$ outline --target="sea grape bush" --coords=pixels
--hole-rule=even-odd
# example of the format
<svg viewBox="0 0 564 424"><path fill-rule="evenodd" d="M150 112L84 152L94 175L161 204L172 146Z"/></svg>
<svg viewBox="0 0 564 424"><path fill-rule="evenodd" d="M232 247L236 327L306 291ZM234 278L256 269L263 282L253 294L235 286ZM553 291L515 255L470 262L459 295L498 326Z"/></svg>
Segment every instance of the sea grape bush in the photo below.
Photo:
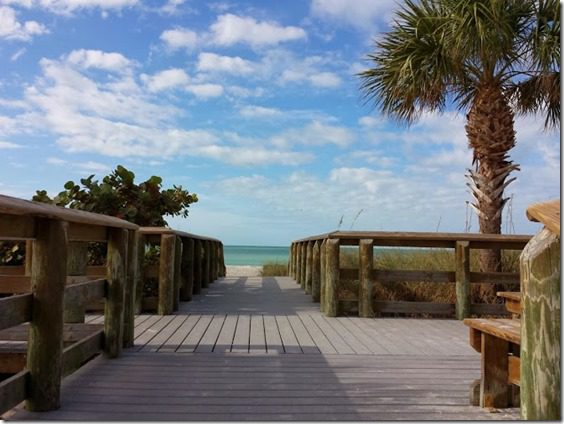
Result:
<svg viewBox="0 0 564 424"><path fill-rule="evenodd" d="M154 176L139 184L134 183L135 174L119 164L111 174L104 177L101 183L92 175L79 181L82 187L73 181L68 181L64 186L64 190L52 199L45 190L38 190L32 200L93 212L114 216L142 226L167 226L164 215L188 217L188 210L190 205L198 201L197 195L175 185L170 189L162 189L162 177Z"/></svg>

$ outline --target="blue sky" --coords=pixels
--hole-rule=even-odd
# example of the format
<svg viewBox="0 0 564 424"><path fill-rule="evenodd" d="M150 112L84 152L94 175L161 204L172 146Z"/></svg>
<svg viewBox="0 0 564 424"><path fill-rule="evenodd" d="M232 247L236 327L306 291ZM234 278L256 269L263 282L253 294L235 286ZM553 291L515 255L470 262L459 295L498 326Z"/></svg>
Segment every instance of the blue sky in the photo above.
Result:
<svg viewBox="0 0 564 424"><path fill-rule="evenodd" d="M356 73L369 66L364 59L374 40L387 29L397 3L387 0L201 1L187 0L0 0L0 150L3 165L0 169L0 193L29 199L38 188L56 195L66 181L94 174L101 177L120 163L135 172L139 181L155 174L164 177L164 186L181 185L199 196L200 202L192 206L189 219L168 219L174 228L217 237L230 244L287 245L293 239L338 229L349 230L464 231L468 221L472 232L478 230L476 217L466 207L470 199L464 175L471 162L464 131L464 116L453 110L440 115L426 114L411 127L396 124L363 102ZM560 133L542 131L543 118L516 117L517 143L511 157L522 166L517 179L505 192L514 199L504 214L506 232L533 233L539 228L525 219L525 205L560 196Z"/></svg>

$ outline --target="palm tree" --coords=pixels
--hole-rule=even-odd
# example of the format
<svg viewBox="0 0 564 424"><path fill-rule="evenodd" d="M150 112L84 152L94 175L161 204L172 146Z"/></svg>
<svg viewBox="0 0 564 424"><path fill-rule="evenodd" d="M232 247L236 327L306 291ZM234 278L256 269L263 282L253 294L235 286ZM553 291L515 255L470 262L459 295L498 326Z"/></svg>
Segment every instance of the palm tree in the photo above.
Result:
<svg viewBox="0 0 564 424"><path fill-rule="evenodd" d="M411 124L424 110L441 111L452 105L467 113L466 131L469 146L473 151L472 169L468 170L469 185L474 201L472 205L478 215L481 233L497 234L501 232L501 212L506 200L503 196L504 189L516 178L509 178L511 172L520 168L509 159L509 151L515 146L514 113L546 113L545 127L558 126L560 118L560 5L558 0L422 0L418 2L407 0L397 13L391 29L376 44L375 52L367 56L373 67L359 74L362 80L361 88L369 101L386 114ZM500 251L483 251L480 262L482 271L494 271L500 268Z"/></svg>

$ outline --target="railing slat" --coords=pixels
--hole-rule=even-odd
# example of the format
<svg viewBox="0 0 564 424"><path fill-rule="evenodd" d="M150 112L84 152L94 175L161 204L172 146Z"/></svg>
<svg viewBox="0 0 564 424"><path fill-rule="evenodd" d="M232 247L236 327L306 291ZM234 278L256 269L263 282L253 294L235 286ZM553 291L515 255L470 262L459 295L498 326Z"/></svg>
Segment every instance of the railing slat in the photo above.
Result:
<svg viewBox="0 0 564 424"><path fill-rule="evenodd" d="M67 376L82 366L83 363L97 354L101 352L103 348L104 333L101 329L67 347L63 351L63 376Z"/></svg>
<svg viewBox="0 0 564 424"><path fill-rule="evenodd" d="M29 370L24 370L0 382L0 414L1 414L11 409L26 399L28 395L27 392L27 383L29 376Z"/></svg>
<svg viewBox="0 0 564 424"><path fill-rule="evenodd" d="M32 305L33 297L29 292L28 294L24 294L12 296L0 299L0 330L18 325L22 323L30 321L32 317Z"/></svg>

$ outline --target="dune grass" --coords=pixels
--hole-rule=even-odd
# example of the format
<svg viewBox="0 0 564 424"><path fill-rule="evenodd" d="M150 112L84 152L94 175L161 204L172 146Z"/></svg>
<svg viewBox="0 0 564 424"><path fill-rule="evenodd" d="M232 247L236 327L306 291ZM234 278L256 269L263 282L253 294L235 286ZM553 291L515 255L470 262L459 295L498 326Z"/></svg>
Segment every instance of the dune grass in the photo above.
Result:
<svg viewBox="0 0 564 424"><path fill-rule="evenodd" d="M261 276L265 277L270 276L288 276L288 264L280 262L269 262L264 264L261 271Z"/></svg>
<svg viewBox="0 0 564 424"><path fill-rule="evenodd" d="M378 269L399 270L421 270L454 271L454 251L450 249L411 249L400 248L377 250L375 254L374 267ZM424 282L393 282L391 283L375 283L373 287L373 295L375 299L395 301L414 301L444 303L456 303L455 284ZM493 291L490 285L472 284L472 302L477 303L493 303L499 301L494 291L514 289L500 284ZM509 272L519 272L519 251L504 251L502 255L502 271ZM341 268L358 268L358 250L354 248L341 248L340 263ZM272 262L264 264L261 276L288 276L287 263ZM351 299L356 298L358 291L358 281L346 280L340 282L339 293L339 299ZM471 271L479 271L479 251L471 250Z"/></svg>

